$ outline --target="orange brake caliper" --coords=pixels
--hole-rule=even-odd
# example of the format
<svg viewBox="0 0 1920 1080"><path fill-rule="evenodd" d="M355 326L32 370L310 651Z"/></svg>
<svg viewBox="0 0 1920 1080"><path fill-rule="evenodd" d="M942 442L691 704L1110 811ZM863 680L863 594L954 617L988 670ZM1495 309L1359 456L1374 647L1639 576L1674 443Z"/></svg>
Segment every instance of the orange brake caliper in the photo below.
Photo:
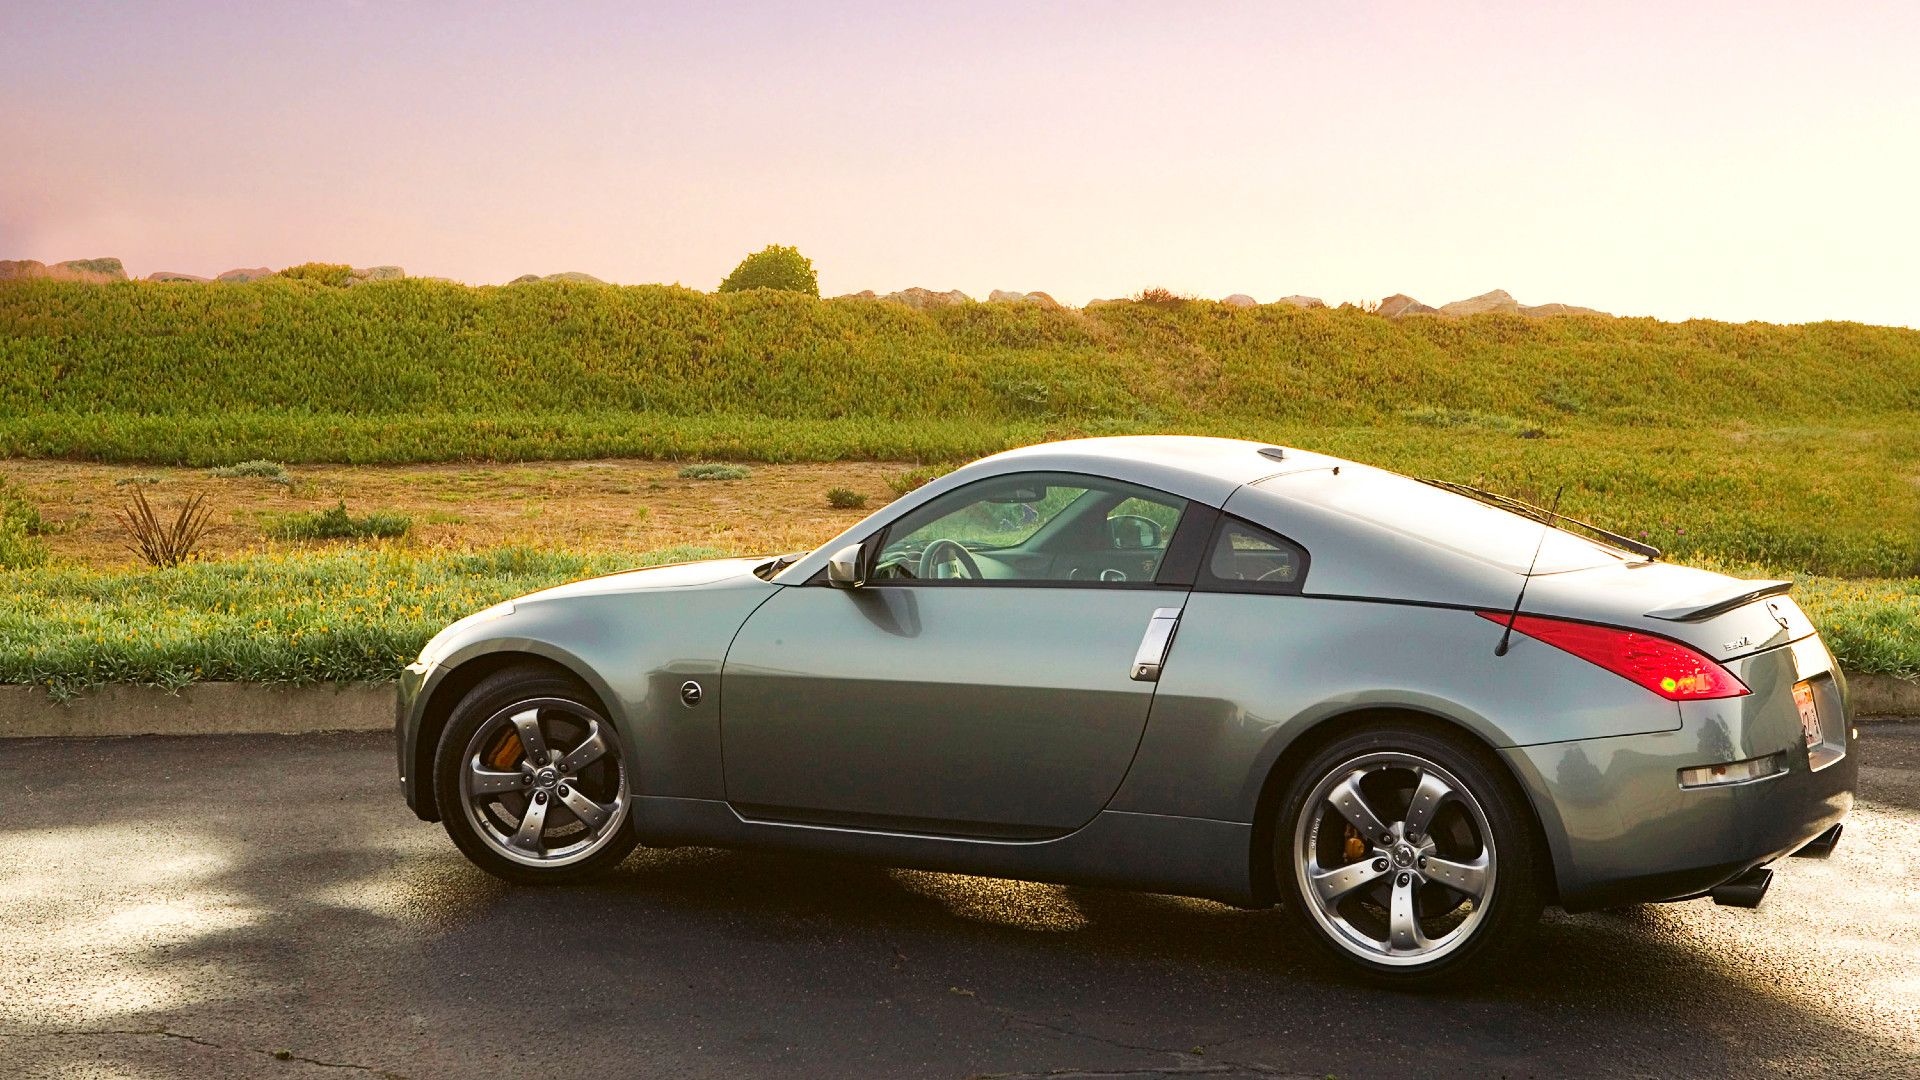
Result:
<svg viewBox="0 0 1920 1080"><path fill-rule="evenodd" d="M490 751L487 757L488 763L497 769L506 770L510 769L523 757L523 748L516 732L508 730Z"/></svg>

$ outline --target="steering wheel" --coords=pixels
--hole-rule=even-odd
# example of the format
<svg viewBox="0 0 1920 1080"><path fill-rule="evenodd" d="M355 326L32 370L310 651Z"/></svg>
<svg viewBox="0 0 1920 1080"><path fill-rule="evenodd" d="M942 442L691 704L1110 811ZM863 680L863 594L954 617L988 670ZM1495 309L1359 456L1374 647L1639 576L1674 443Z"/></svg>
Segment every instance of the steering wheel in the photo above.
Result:
<svg viewBox="0 0 1920 1080"><path fill-rule="evenodd" d="M922 551L917 570L916 577L924 580L938 577L938 569L950 562L957 565L963 572L959 576L978 580L984 578L981 569L969 550L957 541L943 538L931 541Z"/></svg>

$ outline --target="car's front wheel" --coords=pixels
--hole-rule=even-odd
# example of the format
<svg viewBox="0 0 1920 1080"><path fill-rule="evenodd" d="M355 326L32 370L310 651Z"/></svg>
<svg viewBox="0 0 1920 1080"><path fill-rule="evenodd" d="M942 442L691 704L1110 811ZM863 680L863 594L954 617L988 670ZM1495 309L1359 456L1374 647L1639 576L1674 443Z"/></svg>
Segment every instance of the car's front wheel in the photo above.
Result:
<svg viewBox="0 0 1920 1080"><path fill-rule="evenodd" d="M1524 797L1486 752L1442 731L1378 723L1337 738L1310 756L1287 783L1274 831L1276 886L1304 932L1343 961L1378 980L1407 986L1445 980L1482 965L1535 921L1542 905L1542 857Z"/></svg>
<svg viewBox="0 0 1920 1080"><path fill-rule="evenodd" d="M498 877L521 883L558 883L581 880L620 863L638 842L631 819L630 767L615 728L583 685L560 672L539 668L509 668L482 680L455 708L436 748L434 776L438 801L449 836L472 862Z"/></svg>

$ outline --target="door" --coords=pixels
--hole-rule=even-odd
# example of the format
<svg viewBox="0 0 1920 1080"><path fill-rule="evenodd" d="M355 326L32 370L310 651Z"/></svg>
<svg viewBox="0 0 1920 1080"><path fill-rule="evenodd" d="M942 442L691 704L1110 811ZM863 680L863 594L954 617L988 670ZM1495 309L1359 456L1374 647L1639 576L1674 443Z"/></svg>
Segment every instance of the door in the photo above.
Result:
<svg viewBox="0 0 1920 1080"><path fill-rule="evenodd" d="M865 587L839 590L821 583L785 588L754 612L730 648L722 678L721 710L727 797L746 817L942 834L1010 838L1058 835L1086 823L1106 805L1124 777L1144 731L1159 659L1137 671L1144 640L1164 641L1193 578L1166 555L1175 533L1193 524L1183 499L1136 486L1068 474L1023 474L978 482L931 501L896 522L874 541L876 556Z"/></svg>

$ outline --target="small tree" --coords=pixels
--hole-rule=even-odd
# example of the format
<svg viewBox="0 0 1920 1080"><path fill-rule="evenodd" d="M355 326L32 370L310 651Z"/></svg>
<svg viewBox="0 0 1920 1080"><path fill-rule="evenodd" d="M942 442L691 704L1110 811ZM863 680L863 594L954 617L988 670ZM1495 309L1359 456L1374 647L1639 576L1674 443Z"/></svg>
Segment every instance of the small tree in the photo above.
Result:
<svg viewBox="0 0 1920 1080"><path fill-rule="evenodd" d="M792 246L770 245L764 249L743 259L719 286L718 291L723 293L762 288L798 292L817 297L819 293L816 273L810 260Z"/></svg>

